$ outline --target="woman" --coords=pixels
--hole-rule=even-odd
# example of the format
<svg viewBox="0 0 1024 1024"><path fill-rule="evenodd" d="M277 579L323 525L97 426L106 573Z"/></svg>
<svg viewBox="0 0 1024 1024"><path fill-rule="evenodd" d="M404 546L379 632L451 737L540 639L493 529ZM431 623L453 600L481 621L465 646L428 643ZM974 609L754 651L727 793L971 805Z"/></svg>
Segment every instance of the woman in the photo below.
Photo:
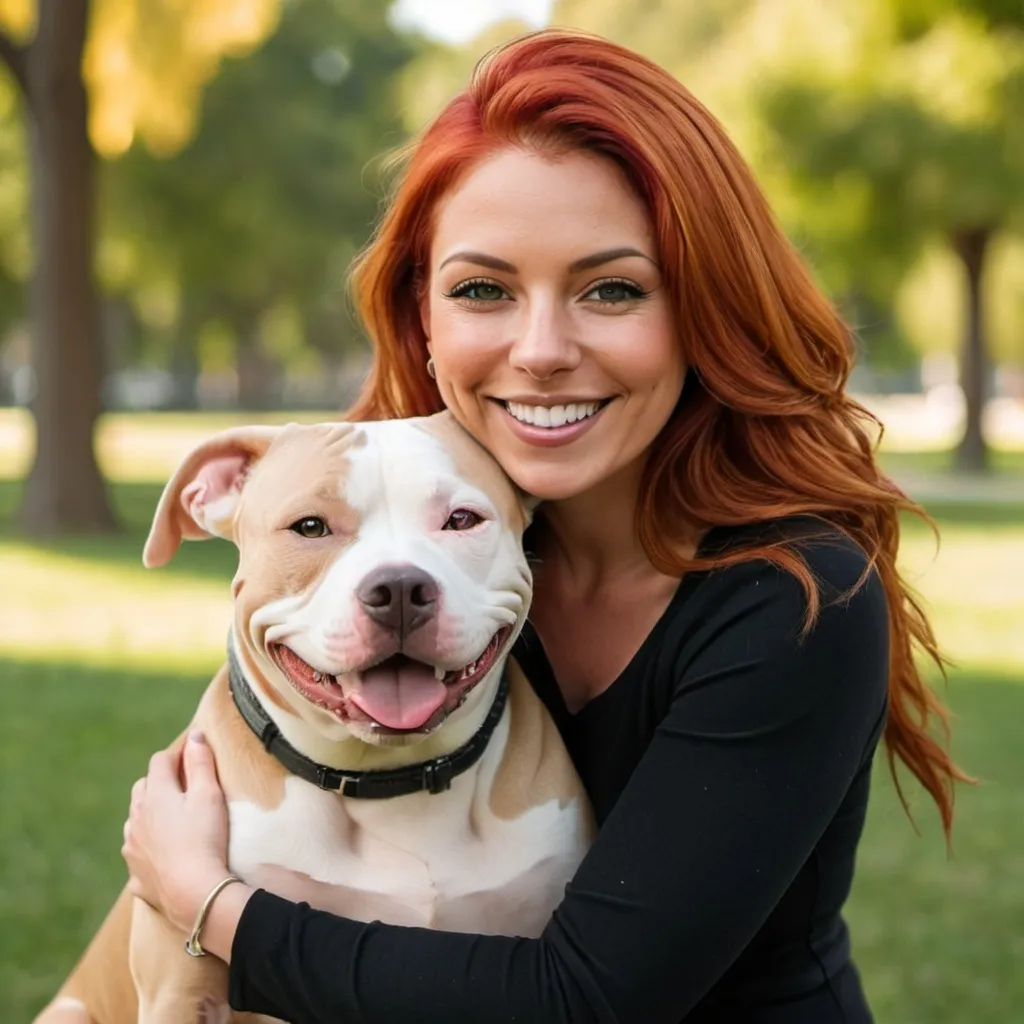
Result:
<svg viewBox="0 0 1024 1024"><path fill-rule="evenodd" d="M895 571L899 512L912 506L873 463L869 416L842 393L852 361L850 336L778 229L747 168L712 117L663 70L610 42L574 33L548 30L495 50L420 140L382 227L355 270L355 294L377 354L374 370L353 417L426 415L445 406L491 451L518 485L544 501L528 541L537 559L532 629L518 653L561 731L596 809L600 834L542 938L534 940L441 933L345 921L234 883L215 896L203 945L230 962L232 1005L298 1022L677 1022L742 1021L760 1024L856 1024L870 1020L841 916L865 814L872 756L879 737L932 793L948 832L957 769L922 724L945 715L914 665L912 644L937 657L932 633ZM200 905L225 874L226 822L211 757L201 740L186 744L184 793L164 754L135 791L125 848L134 889L187 931Z"/></svg>

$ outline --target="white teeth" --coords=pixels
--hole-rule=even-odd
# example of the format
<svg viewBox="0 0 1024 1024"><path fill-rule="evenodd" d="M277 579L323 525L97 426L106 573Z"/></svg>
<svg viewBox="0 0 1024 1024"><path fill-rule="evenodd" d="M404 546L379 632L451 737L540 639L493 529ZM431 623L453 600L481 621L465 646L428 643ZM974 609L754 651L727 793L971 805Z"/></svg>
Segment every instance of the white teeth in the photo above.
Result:
<svg viewBox="0 0 1024 1024"><path fill-rule="evenodd" d="M600 407L599 402L575 403L550 407L529 405L515 402L506 402L506 407L513 417L526 424L548 428L556 428L588 418L598 411Z"/></svg>
<svg viewBox="0 0 1024 1024"><path fill-rule="evenodd" d="M444 669L439 666L435 666L434 674L437 681L443 681L447 673L446 673Z"/></svg>

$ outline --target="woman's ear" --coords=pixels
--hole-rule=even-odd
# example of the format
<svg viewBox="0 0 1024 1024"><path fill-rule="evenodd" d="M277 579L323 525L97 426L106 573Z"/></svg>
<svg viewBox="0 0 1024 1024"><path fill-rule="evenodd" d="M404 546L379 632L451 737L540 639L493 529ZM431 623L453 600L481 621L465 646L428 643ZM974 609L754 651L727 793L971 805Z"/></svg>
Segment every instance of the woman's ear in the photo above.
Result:
<svg viewBox="0 0 1024 1024"><path fill-rule="evenodd" d="M281 427L254 426L228 430L212 438L195 449L184 459L162 493L143 552L143 562L146 567L159 567L170 561L183 539L206 539L216 536L234 540L234 520L242 490L252 465L264 455L280 432Z"/></svg>

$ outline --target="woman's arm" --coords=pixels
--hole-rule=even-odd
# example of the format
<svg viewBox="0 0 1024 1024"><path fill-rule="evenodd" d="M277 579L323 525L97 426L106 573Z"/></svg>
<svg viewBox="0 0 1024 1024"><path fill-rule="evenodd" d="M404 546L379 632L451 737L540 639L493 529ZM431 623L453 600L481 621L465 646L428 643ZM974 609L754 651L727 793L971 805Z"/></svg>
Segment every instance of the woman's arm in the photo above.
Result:
<svg viewBox="0 0 1024 1024"><path fill-rule="evenodd" d="M351 1020L372 1024L446 1024L463 1019L478 1024L678 1023L743 951L796 876L834 815L867 755L883 714L888 671L888 623L883 588L873 574L851 599L825 605L812 632L800 638L806 602L795 579L761 563L719 571L702 582L699 599L707 610L699 644L678 667L675 701L541 938L528 939L444 933L346 920L261 892L225 891L213 940L221 953L233 928L230 992L235 1009L264 1012L302 1024ZM851 586L866 566L863 556L845 547L823 545L805 550L816 576L839 590Z"/></svg>

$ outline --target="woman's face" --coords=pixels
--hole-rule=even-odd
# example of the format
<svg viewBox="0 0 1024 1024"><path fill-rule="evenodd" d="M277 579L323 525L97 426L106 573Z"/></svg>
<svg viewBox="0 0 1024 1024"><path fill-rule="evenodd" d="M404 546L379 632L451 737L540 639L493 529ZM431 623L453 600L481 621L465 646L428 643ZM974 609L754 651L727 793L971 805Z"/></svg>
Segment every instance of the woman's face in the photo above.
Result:
<svg viewBox="0 0 1024 1024"><path fill-rule="evenodd" d="M430 253L428 287L420 308L441 395L456 417L494 455L512 479L527 492L547 501L574 497L636 469L645 452L668 419L681 391L685 368L646 210L614 163L581 151L555 159L507 148L477 167L439 206Z"/></svg>

